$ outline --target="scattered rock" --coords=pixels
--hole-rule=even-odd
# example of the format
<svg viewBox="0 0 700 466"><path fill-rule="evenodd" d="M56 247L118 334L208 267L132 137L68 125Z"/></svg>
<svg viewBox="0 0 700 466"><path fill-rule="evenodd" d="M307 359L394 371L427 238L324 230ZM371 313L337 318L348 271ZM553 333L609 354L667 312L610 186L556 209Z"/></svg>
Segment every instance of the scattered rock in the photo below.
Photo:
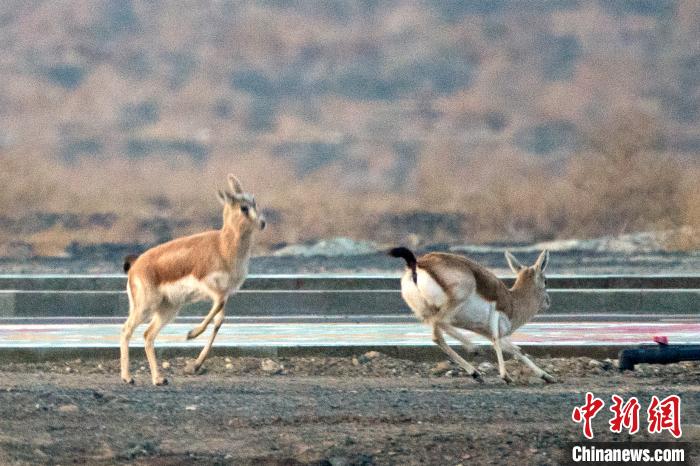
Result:
<svg viewBox="0 0 700 466"><path fill-rule="evenodd" d="M493 363L487 362L483 362L478 365L478 370L483 373L487 373L493 371L494 367Z"/></svg>
<svg viewBox="0 0 700 466"><path fill-rule="evenodd" d="M534 376L532 376L527 379L528 386L529 385L543 385L547 382L540 377Z"/></svg>
<svg viewBox="0 0 700 466"><path fill-rule="evenodd" d="M198 405L187 405L186 407L185 405L185 410L188 411L196 411L198 407L196 406Z"/></svg>
<svg viewBox="0 0 700 466"><path fill-rule="evenodd" d="M346 466L350 465L349 458L336 456L337 457L332 457L328 459L329 464L332 466Z"/></svg>
<svg viewBox="0 0 700 466"><path fill-rule="evenodd" d="M132 444L125 450L119 455L120 458L131 459L141 456L149 456L155 454L158 450L157 445L153 442L148 441L144 441L136 444Z"/></svg>
<svg viewBox="0 0 700 466"><path fill-rule="evenodd" d="M442 375L444 374L451 369L451 363L448 361L442 361L438 363L431 369L431 374L434 375Z"/></svg>
<svg viewBox="0 0 700 466"><path fill-rule="evenodd" d="M268 358L269 359L263 359L260 364L261 369L265 372L275 374L281 372L283 368L283 366L277 362L273 360Z"/></svg>
<svg viewBox="0 0 700 466"><path fill-rule="evenodd" d="M594 359L591 359L588 363L588 367L591 368L597 368L602 366L602 364L601 362Z"/></svg>
<svg viewBox="0 0 700 466"><path fill-rule="evenodd" d="M229 357L225 357L224 361L226 362L224 363L232 363L232 359Z"/></svg>
<svg viewBox="0 0 700 466"><path fill-rule="evenodd" d="M380 357L382 353L375 351L369 351L362 355L357 358L358 363L363 364L365 364L371 361Z"/></svg>
<svg viewBox="0 0 700 466"><path fill-rule="evenodd" d="M171 366L170 362L166 361L163 361L162 364L162 368L165 369L169 369Z"/></svg>
<svg viewBox="0 0 700 466"><path fill-rule="evenodd" d="M225 368L228 370L232 370L233 368L233 364L231 362L227 362L225 365Z"/></svg>
<svg viewBox="0 0 700 466"><path fill-rule="evenodd" d="M73 404L63 404L65 405L60 405L57 409L57 411L64 413L73 413L78 411L79 410L78 406L77 406Z"/></svg>

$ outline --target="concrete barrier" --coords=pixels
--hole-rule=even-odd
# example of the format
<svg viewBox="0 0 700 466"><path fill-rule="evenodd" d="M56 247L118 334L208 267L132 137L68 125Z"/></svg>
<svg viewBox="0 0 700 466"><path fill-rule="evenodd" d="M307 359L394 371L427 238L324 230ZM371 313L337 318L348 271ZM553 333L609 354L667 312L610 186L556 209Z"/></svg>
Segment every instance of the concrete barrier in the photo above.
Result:
<svg viewBox="0 0 700 466"><path fill-rule="evenodd" d="M232 296L227 305L227 315L266 318L280 317L331 318L354 318L358 320L387 316L409 320L414 319L400 296L398 277L366 276L287 275L283 276L252 276L237 295ZM614 276L559 276L548 278L552 305L548 313L539 317L574 315L595 316L628 314L666 316L700 316L700 276L656 276L636 277ZM84 275L0 275L0 318L65 317L125 317L128 312L128 300L124 291L125 277L121 275L96 276ZM183 308L181 316L200 316L207 312L209 303L197 303Z"/></svg>
<svg viewBox="0 0 700 466"><path fill-rule="evenodd" d="M428 332L419 325L401 298L398 276L269 275L249 277L241 291L227 302L227 321L244 325L223 326L213 354L270 356L333 355L359 354L370 349L403 358L444 359L444 354L431 343ZM663 334L675 341L698 343L695 338L700 315L700 275L680 276L635 276L610 275L606 276L548 276L552 306L549 312L539 315L521 331L525 350L534 355L611 357L628 344L632 333L637 341L650 341L652 335ZM125 275L0 275L0 355L5 360L36 360L96 357L114 358L119 355L115 342L128 311L128 301L125 291ZM159 353L192 356L195 347L201 346L203 340L184 342L186 331L208 311L209 303L197 303L185 307L175 323L167 327L157 346ZM339 327L350 333L339 341ZM177 338L168 340L168 332L177 332ZM414 339L419 332L425 332L424 338ZM54 339L60 337L64 343L56 345ZM227 330L233 334L226 342ZM133 345L143 344L137 337Z"/></svg>
<svg viewBox="0 0 700 466"><path fill-rule="evenodd" d="M399 275L349 275L302 274L298 275L250 275L241 290L277 291L330 290L400 290ZM548 289L700 289L700 274L693 275L647 275L643 276L633 275L547 275ZM0 276L0 290L111 291L124 291L126 284L126 276L121 274L115 275L63 275L55 274L33 275L11 274ZM501 277L509 287L514 279L508 276Z"/></svg>

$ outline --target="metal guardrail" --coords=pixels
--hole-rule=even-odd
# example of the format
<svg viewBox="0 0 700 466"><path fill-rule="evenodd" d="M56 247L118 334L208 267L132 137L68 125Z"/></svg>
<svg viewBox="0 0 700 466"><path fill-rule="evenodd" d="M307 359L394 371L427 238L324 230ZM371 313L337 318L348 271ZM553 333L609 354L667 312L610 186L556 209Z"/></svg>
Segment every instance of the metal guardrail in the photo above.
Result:
<svg viewBox="0 0 700 466"><path fill-rule="evenodd" d="M227 304L227 316L254 321L328 320L353 321L414 321L413 317L400 296L399 276L279 275L254 275L249 277L240 291ZM536 320L573 320L583 315L588 320L637 320L700 319L700 274L679 276L671 275L639 276L613 275L589 276L547 276L552 304L549 312L538 316ZM67 318L101 318L122 319L127 315L128 301L125 291L126 279L125 275L0 275L0 319ZM197 303L184 308L180 314L184 318L203 315L208 311L208 303ZM512 278L506 277L505 281L510 285Z"/></svg>

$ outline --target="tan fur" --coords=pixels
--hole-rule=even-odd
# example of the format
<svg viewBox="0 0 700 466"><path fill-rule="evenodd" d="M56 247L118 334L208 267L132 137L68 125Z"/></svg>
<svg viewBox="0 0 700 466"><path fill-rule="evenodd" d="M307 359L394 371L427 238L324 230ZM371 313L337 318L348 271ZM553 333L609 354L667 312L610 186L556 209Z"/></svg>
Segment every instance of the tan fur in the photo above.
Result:
<svg viewBox="0 0 700 466"><path fill-rule="evenodd" d="M124 382L133 383L129 370L128 343L135 327L150 317L151 321L144 335L146 342L145 347L150 366L153 384L160 385L168 382L160 376L153 345L158 332L176 316L182 305L207 298L213 302L211 310L199 326L188 333L188 338L194 338L204 332L211 321L215 321L214 331L198 358L189 367L189 371L196 372L206 358L224 318L224 307L230 293L237 290L246 278L252 245L253 231L265 227L265 219L258 213L253 196L244 194L237 179L229 174L229 184L232 192L220 192L219 196L223 206L223 225L221 229L197 234L173 240L150 249L129 264L127 288L130 303L129 316L122 330L121 343L121 375Z"/></svg>
<svg viewBox="0 0 700 466"><path fill-rule="evenodd" d="M402 281L402 296L417 316L433 327L433 340L452 358L476 378L480 379L479 373L446 344L442 335L443 331L470 348L470 344L461 330L469 330L480 334L492 340L498 357L501 376L506 381L510 380L505 370L501 350L509 352L532 368L539 376L549 381L554 379L536 366L508 340L509 335L529 321L539 312L548 308L550 303L544 284L544 272L549 254L544 250L535 264L530 267L522 266L511 254L505 253L508 263L516 274L516 281L510 289L493 273L479 264L463 256L446 253L428 253L416 259L418 282L413 282L411 269L407 268ZM425 272L431 279L420 280Z"/></svg>
<svg viewBox="0 0 700 466"><path fill-rule="evenodd" d="M446 292L453 302L460 301L466 295L474 291L486 300L496 302L496 308L511 317L513 313L512 297L504 283L490 271L479 264L463 256L446 253L429 253L418 258L417 265L427 271Z"/></svg>

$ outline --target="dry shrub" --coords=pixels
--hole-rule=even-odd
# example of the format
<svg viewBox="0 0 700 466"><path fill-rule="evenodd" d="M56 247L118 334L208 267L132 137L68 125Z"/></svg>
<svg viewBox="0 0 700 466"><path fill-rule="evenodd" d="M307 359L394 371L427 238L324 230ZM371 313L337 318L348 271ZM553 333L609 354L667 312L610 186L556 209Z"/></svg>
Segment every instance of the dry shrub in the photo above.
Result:
<svg viewBox="0 0 700 466"><path fill-rule="evenodd" d="M613 113L585 131L585 135L590 150L571 159L565 176L571 190L568 201L569 229L564 229L563 234L593 235L616 234L647 229L666 229L683 225L683 196L681 185L683 174L679 160L661 151L663 132L660 123L642 112L624 109Z"/></svg>
<svg viewBox="0 0 700 466"><path fill-rule="evenodd" d="M567 175L572 188L569 211L571 217L570 226L576 230L567 233L589 236L594 235L617 234L648 229L666 229L682 224L682 204L681 193L678 185L681 175L677 162L671 158L652 154L639 154L623 163L610 162L608 158L599 154L585 154L572 161Z"/></svg>

